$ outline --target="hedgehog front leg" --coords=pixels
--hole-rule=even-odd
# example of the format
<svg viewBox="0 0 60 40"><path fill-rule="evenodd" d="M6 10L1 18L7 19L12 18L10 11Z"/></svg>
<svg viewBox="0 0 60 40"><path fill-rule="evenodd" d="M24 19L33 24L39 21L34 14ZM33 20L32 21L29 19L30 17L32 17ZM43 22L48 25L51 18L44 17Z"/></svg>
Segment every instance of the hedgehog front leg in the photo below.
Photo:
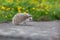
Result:
<svg viewBox="0 0 60 40"><path fill-rule="evenodd" d="M28 22L24 21L23 25L27 25L27 23Z"/></svg>

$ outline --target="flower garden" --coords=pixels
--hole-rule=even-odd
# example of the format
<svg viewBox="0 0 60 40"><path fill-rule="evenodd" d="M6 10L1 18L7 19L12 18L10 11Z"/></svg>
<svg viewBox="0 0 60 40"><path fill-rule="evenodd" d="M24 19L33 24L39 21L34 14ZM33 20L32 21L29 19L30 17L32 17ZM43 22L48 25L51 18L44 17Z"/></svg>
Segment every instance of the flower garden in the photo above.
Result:
<svg viewBox="0 0 60 40"><path fill-rule="evenodd" d="M60 20L60 0L0 0L0 22L4 22L11 21L13 16L17 13L22 13L20 12L25 13L23 12L31 14L33 18L33 20L38 21L46 21L50 20L48 21L53 20Z"/></svg>

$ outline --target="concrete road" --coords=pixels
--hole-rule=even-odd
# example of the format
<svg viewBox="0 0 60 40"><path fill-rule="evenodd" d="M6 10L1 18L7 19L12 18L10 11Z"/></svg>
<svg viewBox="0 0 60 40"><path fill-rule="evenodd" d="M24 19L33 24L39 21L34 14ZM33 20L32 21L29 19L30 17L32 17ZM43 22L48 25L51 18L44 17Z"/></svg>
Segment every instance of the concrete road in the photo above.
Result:
<svg viewBox="0 0 60 40"><path fill-rule="evenodd" d="M49 22L27 22L27 25L21 25L23 24L17 25L13 25L10 23L1 23L0 26L0 40L60 40L60 21L51 21Z"/></svg>

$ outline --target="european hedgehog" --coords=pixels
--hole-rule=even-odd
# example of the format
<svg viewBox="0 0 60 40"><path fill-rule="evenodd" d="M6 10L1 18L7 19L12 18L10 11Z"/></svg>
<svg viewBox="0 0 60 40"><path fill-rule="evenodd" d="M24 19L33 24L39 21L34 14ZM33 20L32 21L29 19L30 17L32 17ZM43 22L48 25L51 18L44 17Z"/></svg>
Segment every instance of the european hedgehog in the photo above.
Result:
<svg viewBox="0 0 60 40"><path fill-rule="evenodd" d="M26 13L27 14L21 13L17 13L12 19L12 24L18 25L18 24L23 22L25 23L27 22L24 22L26 20L31 17L32 17L30 14Z"/></svg>

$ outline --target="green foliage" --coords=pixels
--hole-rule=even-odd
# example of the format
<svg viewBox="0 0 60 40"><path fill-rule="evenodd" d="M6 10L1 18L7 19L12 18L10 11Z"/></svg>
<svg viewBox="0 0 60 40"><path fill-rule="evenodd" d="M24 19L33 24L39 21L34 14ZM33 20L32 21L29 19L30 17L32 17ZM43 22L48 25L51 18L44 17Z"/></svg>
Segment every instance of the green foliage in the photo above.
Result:
<svg viewBox="0 0 60 40"><path fill-rule="evenodd" d="M26 12L32 15L33 19L33 20L38 21L43 21L54 20L58 20L56 19L60 20L60 0L0 0L0 22L9 21L11 21L13 16L17 13L24 12Z"/></svg>

